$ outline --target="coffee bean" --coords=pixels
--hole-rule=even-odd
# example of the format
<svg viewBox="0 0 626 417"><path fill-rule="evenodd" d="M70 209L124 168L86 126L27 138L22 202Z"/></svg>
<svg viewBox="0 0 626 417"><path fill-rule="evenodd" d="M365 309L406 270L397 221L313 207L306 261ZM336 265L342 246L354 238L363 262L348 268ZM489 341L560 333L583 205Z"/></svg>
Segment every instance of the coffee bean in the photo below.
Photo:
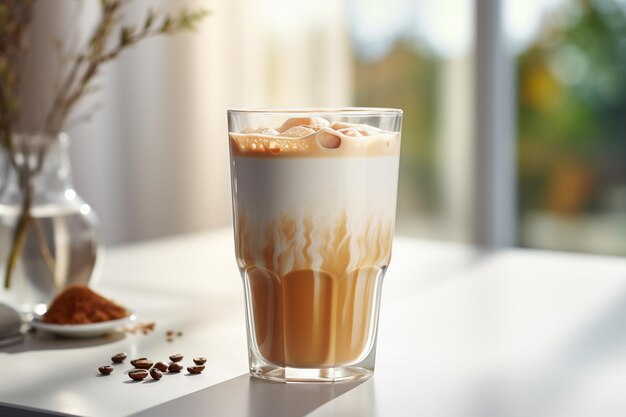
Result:
<svg viewBox="0 0 626 417"><path fill-rule="evenodd" d="M205 368L205 366L203 365L198 365L194 366L191 366L187 367L188 372L194 374L198 374L202 372Z"/></svg>
<svg viewBox="0 0 626 417"><path fill-rule="evenodd" d="M150 372L151 377L155 380L159 380L163 377L162 371L155 367Z"/></svg>
<svg viewBox="0 0 626 417"><path fill-rule="evenodd" d="M98 368L99 372L103 375L108 375L112 373L113 371L113 367L109 365L105 365Z"/></svg>
<svg viewBox="0 0 626 417"><path fill-rule="evenodd" d="M157 362L154 366L154 368L158 369L162 372L166 372L169 366L162 362Z"/></svg>
<svg viewBox="0 0 626 417"><path fill-rule="evenodd" d="M135 366L136 362L139 361L143 360L147 360L147 358L146 357L142 357L140 358L134 359L129 362L134 366Z"/></svg>
<svg viewBox="0 0 626 417"><path fill-rule="evenodd" d="M126 353L119 353L111 357L112 362L117 363L122 363L127 357Z"/></svg>
<svg viewBox="0 0 626 417"><path fill-rule="evenodd" d="M135 361L134 365L136 368L143 369L149 369L152 367L153 363L152 361L145 359L141 359L143 360L139 360Z"/></svg>
<svg viewBox="0 0 626 417"><path fill-rule="evenodd" d="M183 368L183 366L178 363L174 362L169 365L168 370L170 372L180 372Z"/></svg>
<svg viewBox="0 0 626 417"><path fill-rule="evenodd" d="M183 359L183 355L179 353L177 354L172 355L168 358L173 362L178 362L182 360Z"/></svg>
<svg viewBox="0 0 626 417"><path fill-rule="evenodd" d="M148 371L144 369L134 369L130 371L129 370L128 374L131 379L136 380L141 380L145 379L148 375Z"/></svg>
<svg viewBox="0 0 626 417"><path fill-rule="evenodd" d="M203 357L196 357L198 358L194 358L193 361L196 365L203 365L207 362L207 358Z"/></svg>
<svg viewBox="0 0 626 417"><path fill-rule="evenodd" d="M178 331L177 334L178 338L179 337L183 336L183 332L182 331Z"/></svg>

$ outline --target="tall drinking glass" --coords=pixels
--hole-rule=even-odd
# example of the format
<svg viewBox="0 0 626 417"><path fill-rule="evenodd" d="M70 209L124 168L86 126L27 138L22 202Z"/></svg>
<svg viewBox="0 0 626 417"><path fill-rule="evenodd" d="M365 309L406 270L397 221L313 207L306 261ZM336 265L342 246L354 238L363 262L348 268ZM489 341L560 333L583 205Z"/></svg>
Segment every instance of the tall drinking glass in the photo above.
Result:
<svg viewBox="0 0 626 417"><path fill-rule="evenodd" d="M257 109L228 111L236 256L244 285L250 373L256 377L284 382L328 382L358 380L371 376L374 370L378 316L383 276L390 260L395 218L402 110L393 109L350 108L346 109Z"/></svg>

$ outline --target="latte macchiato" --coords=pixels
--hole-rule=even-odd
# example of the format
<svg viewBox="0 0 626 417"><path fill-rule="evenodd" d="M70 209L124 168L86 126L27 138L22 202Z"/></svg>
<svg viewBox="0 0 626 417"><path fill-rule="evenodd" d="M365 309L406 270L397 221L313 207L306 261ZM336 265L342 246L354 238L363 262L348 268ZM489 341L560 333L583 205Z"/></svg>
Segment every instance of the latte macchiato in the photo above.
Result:
<svg viewBox="0 0 626 417"><path fill-rule="evenodd" d="M230 133L231 159L236 251L237 261L243 277L246 296L251 371L261 377L280 380L341 380L369 376L373 370L378 310L383 275L390 259L394 228L400 143L399 122L396 131L384 130L368 124L343 121L340 114L304 115L287 117L279 126L246 126Z"/></svg>

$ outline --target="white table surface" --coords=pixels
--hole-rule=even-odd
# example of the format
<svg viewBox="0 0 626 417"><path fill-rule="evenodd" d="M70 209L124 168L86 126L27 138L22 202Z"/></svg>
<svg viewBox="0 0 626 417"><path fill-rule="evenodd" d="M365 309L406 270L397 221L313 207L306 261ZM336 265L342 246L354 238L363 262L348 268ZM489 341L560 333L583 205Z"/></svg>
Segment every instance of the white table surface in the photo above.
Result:
<svg viewBox="0 0 626 417"><path fill-rule="evenodd" d="M25 343L0 350L0 416L44 415L40 413L98 416L125 416L137 413L143 416L469 416L626 416L626 259L514 249L485 253L466 246L396 238L390 269L385 279L381 311L376 372L372 379L361 383L326 385L285 385L256 380L248 376L242 288L234 258L232 231L219 231L111 249L107 254L104 276L96 289L137 312L141 322L156 321L156 330L148 336L119 334L103 339L80 341L29 335ZM97 377L97 368L121 350L133 357L143 356L164 361L171 353L184 353L186 361L198 355L210 358L205 372L199 376L165 375L161 381L132 383L124 373L131 365L117 365L111 377ZM169 329L184 331L183 336L168 344L164 333Z"/></svg>

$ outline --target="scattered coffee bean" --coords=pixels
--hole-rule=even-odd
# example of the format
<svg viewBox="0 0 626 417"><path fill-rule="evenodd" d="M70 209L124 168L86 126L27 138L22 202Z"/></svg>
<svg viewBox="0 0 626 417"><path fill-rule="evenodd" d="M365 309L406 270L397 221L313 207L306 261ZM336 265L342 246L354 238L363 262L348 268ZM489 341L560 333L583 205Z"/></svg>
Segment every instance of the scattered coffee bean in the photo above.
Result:
<svg viewBox="0 0 626 417"><path fill-rule="evenodd" d="M168 368L168 365L162 362L157 362L154 366L154 367L162 372L166 372Z"/></svg>
<svg viewBox="0 0 626 417"><path fill-rule="evenodd" d="M198 365L194 366L191 366L187 367L188 372L192 374L198 374L202 372L205 368L205 366L203 365Z"/></svg>
<svg viewBox="0 0 626 417"><path fill-rule="evenodd" d="M175 362L169 365L168 370L170 372L180 372L183 368L184 367L180 364Z"/></svg>
<svg viewBox="0 0 626 417"><path fill-rule="evenodd" d="M117 363L122 363L127 357L128 356L124 353L118 353L111 357L112 362Z"/></svg>
<svg viewBox="0 0 626 417"><path fill-rule="evenodd" d="M148 371L144 369L134 369L130 371L129 370L128 374L131 379L136 380L141 380L145 379L148 375Z"/></svg>
<svg viewBox="0 0 626 417"><path fill-rule="evenodd" d="M172 355L168 358L173 362L178 362L182 360L183 359L183 355L179 353L177 354Z"/></svg>
<svg viewBox="0 0 626 417"><path fill-rule="evenodd" d="M113 367L109 365L105 365L98 368L99 372L103 375L108 375L112 373L113 371Z"/></svg>
<svg viewBox="0 0 626 417"><path fill-rule="evenodd" d="M136 368L141 369L149 369L152 367L153 363L152 361L145 359L141 359L143 360L138 360L133 364Z"/></svg>
<svg viewBox="0 0 626 417"><path fill-rule="evenodd" d="M134 359L129 362L134 366L135 366L136 362L139 361L143 360L147 360L147 358L146 357L142 357L140 358Z"/></svg>
<svg viewBox="0 0 626 417"><path fill-rule="evenodd" d="M128 325L123 328L124 332L132 334L135 334L139 330L142 334L147 335L155 329L156 323L154 322L150 322L148 323L137 323L132 325Z"/></svg>
<svg viewBox="0 0 626 417"><path fill-rule="evenodd" d="M166 331L166 340L169 342L173 342L176 337L180 337L183 336L183 332L181 331L176 331L171 329Z"/></svg>
<svg viewBox="0 0 626 417"><path fill-rule="evenodd" d="M154 367L150 372L151 377L155 380L159 380L161 379L163 375L160 369Z"/></svg>
<svg viewBox="0 0 626 417"><path fill-rule="evenodd" d="M207 358L203 357L196 357L198 358L194 358L193 361L196 365L203 365L207 362Z"/></svg>

